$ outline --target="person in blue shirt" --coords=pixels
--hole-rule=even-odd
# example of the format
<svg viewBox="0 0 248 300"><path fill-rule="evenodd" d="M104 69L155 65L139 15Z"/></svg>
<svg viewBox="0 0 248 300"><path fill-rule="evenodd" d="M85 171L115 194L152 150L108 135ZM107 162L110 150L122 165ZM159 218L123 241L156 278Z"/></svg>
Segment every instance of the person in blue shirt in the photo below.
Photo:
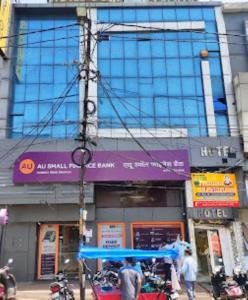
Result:
<svg viewBox="0 0 248 300"><path fill-rule="evenodd" d="M140 274L135 267L135 262L133 258L131 257L127 257L124 262L124 266L119 270L118 279L119 277L118 284L121 290L121 300L138 300L140 291L141 289L141 278Z"/></svg>
<svg viewBox="0 0 248 300"><path fill-rule="evenodd" d="M182 273L184 277L186 289L188 297L189 300L195 300L195 284L197 276L197 264L195 260L192 256L192 250L190 249L186 249L185 252L185 257L182 268Z"/></svg>

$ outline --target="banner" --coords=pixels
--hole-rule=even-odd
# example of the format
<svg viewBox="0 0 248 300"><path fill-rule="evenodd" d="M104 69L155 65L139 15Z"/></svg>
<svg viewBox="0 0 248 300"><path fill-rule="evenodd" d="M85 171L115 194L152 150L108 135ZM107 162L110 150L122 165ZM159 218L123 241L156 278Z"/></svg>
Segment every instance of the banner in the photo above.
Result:
<svg viewBox="0 0 248 300"><path fill-rule="evenodd" d="M59 225L51 224L43 224L40 226L39 249L39 256L38 275L38 279L53 279L55 275L58 271L58 254L59 232Z"/></svg>
<svg viewBox="0 0 248 300"><path fill-rule="evenodd" d="M239 207L239 200L236 179L235 174L230 174L208 173L192 173L192 186L194 207Z"/></svg>
<svg viewBox="0 0 248 300"><path fill-rule="evenodd" d="M111 249L121 248L125 247L125 224L123 223L101 223L99 224L98 225L98 246L102 248Z"/></svg>
<svg viewBox="0 0 248 300"><path fill-rule="evenodd" d="M4 38L2 37L7 37L9 32L9 28L11 12L11 0L3 0L1 1L0 2L0 54L3 54L3 56L6 56L8 43L8 38Z"/></svg>
<svg viewBox="0 0 248 300"><path fill-rule="evenodd" d="M163 181L167 180L182 181L190 179L190 171L187 150L157 150L153 151L149 151L149 155L142 151L99 151L93 152L93 159L86 167L85 177L84 180L88 182L111 181L134 181L138 180ZM71 182L79 182L80 178L80 168L71 161L71 152L25 152L15 162L13 177L13 182L16 184L34 183Z"/></svg>

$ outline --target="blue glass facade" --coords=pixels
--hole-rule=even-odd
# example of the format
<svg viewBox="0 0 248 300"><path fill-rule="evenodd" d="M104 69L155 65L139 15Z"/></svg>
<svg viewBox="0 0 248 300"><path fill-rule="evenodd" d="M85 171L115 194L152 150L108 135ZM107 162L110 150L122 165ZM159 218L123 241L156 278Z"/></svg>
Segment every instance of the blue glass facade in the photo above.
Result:
<svg viewBox="0 0 248 300"><path fill-rule="evenodd" d="M76 24L76 16L53 16L55 15L39 16L26 15L18 17L17 26L17 34L35 31L40 31L33 34L19 35L16 41L15 59L13 67L13 102L11 112L12 126L11 137L33 136L37 135L45 137L73 137L78 132L79 106L78 83L74 84L67 97L59 99L58 98L65 94L65 90L73 80L78 72L79 52L79 28ZM47 29L61 26L64 28L53 30L47 30Z"/></svg>
<svg viewBox="0 0 248 300"><path fill-rule="evenodd" d="M97 18L98 22L115 23L138 23L142 26L142 22L162 22L205 21L205 31L199 32L168 31L164 32L134 32L132 26L129 33L125 32L114 32L114 25L111 33L106 33L98 45L98 68L102 76L102 85L98 85L98 115L100 128L122 128L122 124L113 109L109 100L110 96L114 105L118 110L125 124L130 128L187 128L190 136L207 136L207 124L202 79L200 50L209 49L209 58L210 67L217 131L218 135L229 135L227 109L222 75L218 37L217 32L214 9L209 7L169 8L163 8L124 8L98 9Z"/></svg>

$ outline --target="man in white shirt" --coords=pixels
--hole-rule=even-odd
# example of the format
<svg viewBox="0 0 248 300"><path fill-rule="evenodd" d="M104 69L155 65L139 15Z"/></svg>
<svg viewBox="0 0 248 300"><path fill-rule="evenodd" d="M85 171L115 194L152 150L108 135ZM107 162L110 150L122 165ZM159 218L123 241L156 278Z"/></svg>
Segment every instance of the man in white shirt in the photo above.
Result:
<svg viewBox="0 0 248 300"><path fill-rule="evenodd" d="M186 289L188 297L189 300L195 300L195 284L197 276L197 264L194 258L192 257L192 253L191 249L186 249L185 252L185 257L182 268L182 273L184 277Z"/></svg>

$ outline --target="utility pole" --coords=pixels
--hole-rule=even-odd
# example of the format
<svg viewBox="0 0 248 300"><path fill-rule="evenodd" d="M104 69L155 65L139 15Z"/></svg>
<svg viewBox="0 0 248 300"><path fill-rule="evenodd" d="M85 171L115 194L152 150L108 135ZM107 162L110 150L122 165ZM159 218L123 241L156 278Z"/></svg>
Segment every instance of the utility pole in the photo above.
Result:
<svg viewBox="0 0 248 300"><path fill-rule="evenodd" d="M83 118L80 123L80 132L79 136L80 146L72 152L72 158L73 162L80 166L80 177L79 200L80 215L79 220L79 247L85 245L85 224L87 213L85 206L85 187L84 178L86 166L90 161L92 157L90 150L87 147L87 143L88 139L87 135L87 131L89 108L88 109L89 102L88 98L89 92L90 68L91 35L91 21L87 15L87 9L78 7L77 10L77 15L79 19L80 25L83 29L83 38L82 42L83 46L82 52L79 56L83 57L83 62L80 66L81 72L81 80L84 79L83 97L83 101L81 107L80 105L81 110L80 115L83 115ZM80 295L80 300L85 300L85 287L86 281L85 274L85 270L83 262L79 262L79 273Z"/></svg>

